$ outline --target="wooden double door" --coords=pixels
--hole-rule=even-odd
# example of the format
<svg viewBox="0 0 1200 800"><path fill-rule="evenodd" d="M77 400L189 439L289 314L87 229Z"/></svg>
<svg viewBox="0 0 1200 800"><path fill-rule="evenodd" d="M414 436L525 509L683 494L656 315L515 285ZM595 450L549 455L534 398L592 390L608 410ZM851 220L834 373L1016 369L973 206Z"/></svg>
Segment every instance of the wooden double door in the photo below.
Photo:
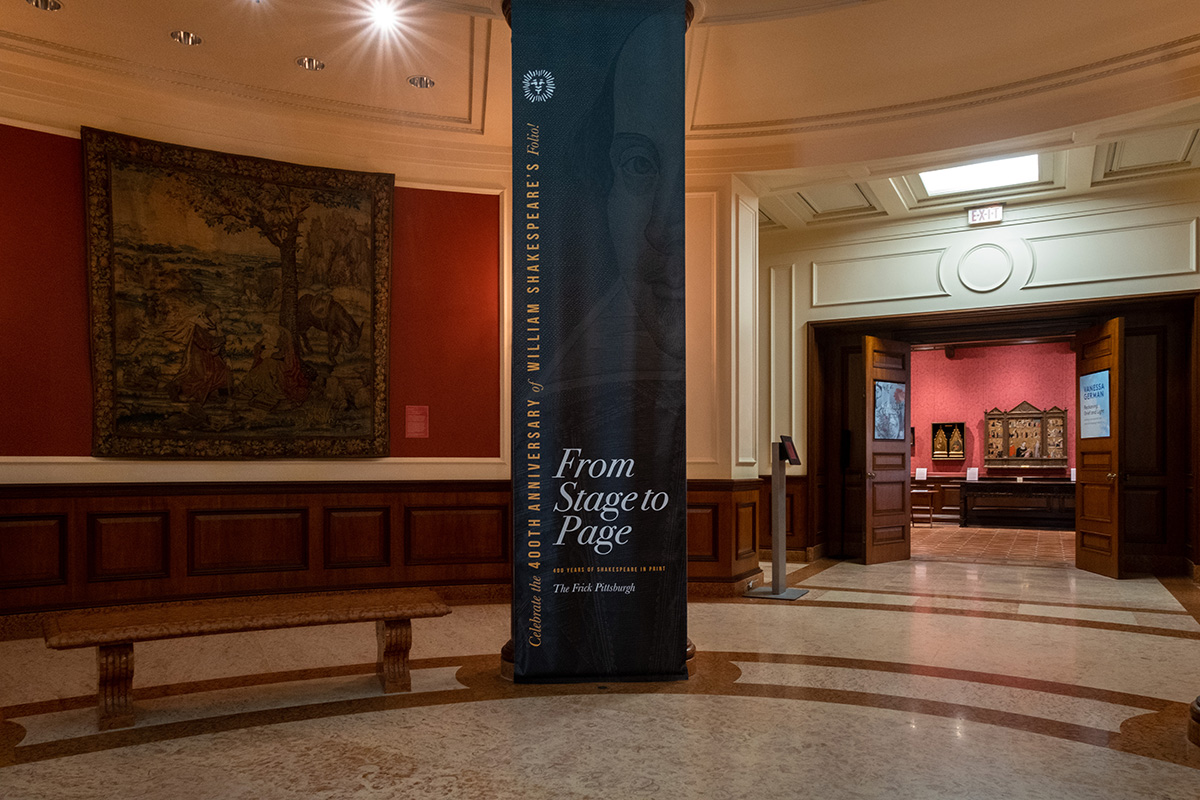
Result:
<svg viewBox="0 0 1200 800"><path fill-rule="evenodd" d="M1089 326L1076 323L1075 354L1076 565L1080 569L1116 578L1130 571L1171 572L1186 563L1190 510L1187 498L1191 475L1190 374L1197 347L1189 347L1191 316L1141 313L1130 326L1124 317L1112 317ZM873 564L908 559L911 553L911 343L896 336L843 336L822 348L810 347L810 396L810 463L817 466L810 480L812 525L819 531L823 525L831 553ZM841 419L840 436L830 436L830 424L812 425L835 420Z"/></svg>

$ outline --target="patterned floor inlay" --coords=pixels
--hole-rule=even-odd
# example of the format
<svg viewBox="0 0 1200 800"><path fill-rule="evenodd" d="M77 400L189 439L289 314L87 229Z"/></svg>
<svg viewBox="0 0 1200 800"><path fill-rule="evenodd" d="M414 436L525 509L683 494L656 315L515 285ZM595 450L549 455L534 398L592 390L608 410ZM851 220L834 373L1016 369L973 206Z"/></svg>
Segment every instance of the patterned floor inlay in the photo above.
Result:
<svg viewBox="0 0 1200 800"><path fill-rule="evenodd" d="M904 675L857 670L814 670L767 663L747 664L742 654L702 653L695 680L673 684L512 685L498 678L493 659L473 658L458 673L466 689L447 698L428 695L397 704L373 703L247 720L244 726L221 720L182 737L164 728L95 736L70 748L19 747L17 764L0 773L9 796L25 800L123 797L166 798L474 798L733 797L752 788L756 797L794 797L799 785L808 797L855 798L898 796L936 800L967 797L1193 798L1200 787L1200 759L1162 751L1163 727L1178 713L1177 705L1144 698L1159 711L1103 704L958 682L949 694L924 678L924 692L903 688ZM1048 716L1030 713L1048 702L1055 706Z"/></svg>
<svg viewBox="0 0 1200 800"><path fill-rule="evenodd" d="M264 711L374 698L380 695L379 681L374 674L346 677L333 677L185 694L174 694L136 701L137 718L135 728L148 728L211 718L232 716L248 711ZM9 716L10 720L25 728L24 745L86 737L96 732L96 709L92 703L88 707L30 716ZM417 693L451 691L465 688L455 680L456 667L412 670L412 692Z"/></svg>
<svg viewBox="0 0 1200 800"><path fill-rule="evenodd" d="M874 565L824 560L788 566L788 583L811 589L795 602L728 600L689 603L689 636L698 648L693 678L681 682L529 685L501 679L498 652L510 633L509 606L502 604L457 605L450 616L414 627L413 692L382 696L374 680L368 625L294 631L274 637L204 637L146 648L144 686L135 686L136 727L103 733L94 728L94 654L48 651L38 639L0 640L0 796L6 800L87 800L121 796L146 800L281 800L448 797L468 800L634 798L820 797L825 798L1007 798L1193 800L1200 796L1200 748L1186 742L1187 705L1200 693L1200 628L1193 614L1200 591L1152 578L1112 581L1071 569L929 561Z"/></svg>

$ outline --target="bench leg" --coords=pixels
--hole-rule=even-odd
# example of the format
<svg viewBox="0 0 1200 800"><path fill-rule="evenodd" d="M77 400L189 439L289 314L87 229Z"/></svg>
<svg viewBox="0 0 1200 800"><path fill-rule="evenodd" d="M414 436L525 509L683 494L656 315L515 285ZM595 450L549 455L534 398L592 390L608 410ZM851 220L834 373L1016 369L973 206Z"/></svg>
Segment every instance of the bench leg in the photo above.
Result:
<svg viewBox="0 0 1200 800"><path fill-rule="evenodd" d="M411 690L411 683L408 660L412 641L411 624L409 619L381 620L376 622L378 655L377 672L384 693L405 692Z"/></svg>
<svg viewBox="0 0 1200 800"><path fill-rule="evenodd" d="M99 680L98 687L98 725L102 731L134 726L134 714L130 699L134 668L133 643L124 643L113 645L102 645L97 648L97 659Z"/></svg>

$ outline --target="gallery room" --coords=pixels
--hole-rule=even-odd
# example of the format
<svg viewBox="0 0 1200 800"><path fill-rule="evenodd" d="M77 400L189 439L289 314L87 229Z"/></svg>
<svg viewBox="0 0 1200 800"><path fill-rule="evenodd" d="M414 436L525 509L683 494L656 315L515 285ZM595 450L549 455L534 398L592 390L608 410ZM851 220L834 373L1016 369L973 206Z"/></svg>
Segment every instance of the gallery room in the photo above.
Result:
<svg viewBox="0 0 1200 800"><path fill-rule="evenodd" d="M1200 328L1200 8L1180 0L1019 0L994 9L947 0L523 0L205 0L189 3L0 0L0 796L16 798L611 797L1200 797L1200 520Z"/></svg>

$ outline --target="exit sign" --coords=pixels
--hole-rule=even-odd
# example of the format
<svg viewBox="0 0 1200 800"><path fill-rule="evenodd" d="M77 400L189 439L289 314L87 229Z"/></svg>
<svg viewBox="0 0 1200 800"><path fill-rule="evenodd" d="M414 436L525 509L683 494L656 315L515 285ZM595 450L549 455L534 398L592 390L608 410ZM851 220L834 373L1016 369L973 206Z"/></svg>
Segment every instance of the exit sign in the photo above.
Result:
<svg viewBox="0 0 1200 800"><path fill-rule="evenodd" d="M967 209L967 225L977 225L1001 222L1003 219L1003 203Z"/></svg>

